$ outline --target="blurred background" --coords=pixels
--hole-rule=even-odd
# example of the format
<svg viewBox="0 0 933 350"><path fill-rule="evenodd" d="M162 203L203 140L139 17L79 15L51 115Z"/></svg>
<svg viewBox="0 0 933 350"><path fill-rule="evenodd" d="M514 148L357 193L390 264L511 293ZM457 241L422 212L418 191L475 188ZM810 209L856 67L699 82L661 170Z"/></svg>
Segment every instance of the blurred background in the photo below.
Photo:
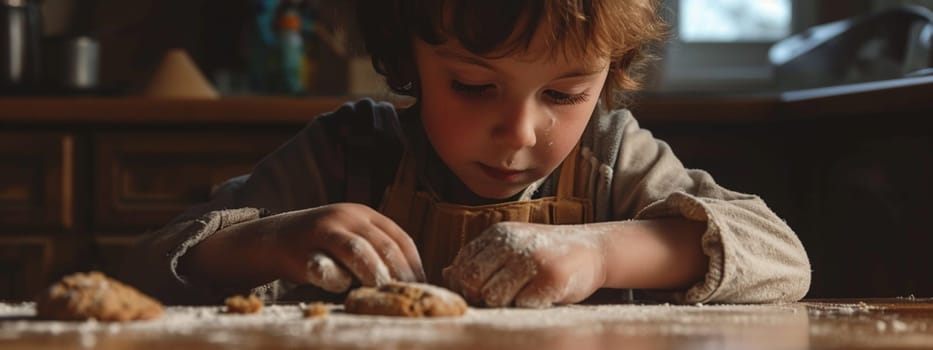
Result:
<svg viewBox="0 0 933 350"><path fill-rule="evenodd" d="M353 1L325 0L32 0L6 1L7 27L13 34L13 3L32 4L40 9L28 19L38 24L38 33L21 33L26 46L34 45L36 49L24 49L24 57L38 56L35 72L27 72L20 82L5 82L7 93L53 94L66 92L54 81L68 78L62 67L82 59L97 76L94 88L100 94L131 94L143 88L168 49L184 48L204 74L223 95L347 95L383 92L379 79L370 72L353 20ZM806 85L776 75L777 65L784 62L768 55L775 43L818 25L883 11L897 6L914 5L930 9L932 0L765 0L751 1L729 0L664 0L664 13L672 27L672 38L661 51L664 58L651 70L650 91L664 93L708 93L763 92L798 88ZM38 88L15 85L39 84L44 75L46 83Z"/></svg>
<svg viewBox="0 0 933 350"><path fill-rule="evenodd" d="M85 62L98 74L93 93L112 95L124 95L136 93L143 89L169 49L185 50L203 73L223 95L328 95L345 94L349 91L350 67L354 58L359 55L356 39L349 36L353 29L351 3L344 1L318 0L171 0L167 1L145 0L23 0L18 2L40 8L28 21L38 23L41 34L35 36L28 27L23 41L39 40L37 53L27 52L29 58L38 57L38 75L48 79L32 77L32 71L26 72L21 89L7 88L8 93L49 95L79 91L63 91L50 80L63 79L55 68L68 64L55 61L63 46L76 47L75 41L84 40L94 44L80 52L71 51L65 54L90 56L95 62ZM14 12L15 7L7 6L7 12Z"/></svg>
<svg viewBox="0 0 933 350"><path fill-rule="evenodd" d="M352 0L0 0L0 221L0 299L28 298L58 275L91 269L116 272L126 248L142 234L159 228L187 207L209 199L212 187L228 178L249 172L253 164L300 129L310 119L346 101L365 96L405 103L387 92L382 79L373 72L354 25ZM933 116L933 0L665 0L663 13L672 27L671 40L658 49L661 58L647 71L647 88L629 105L644 126L669 143L687 167L706 169L726 188L760 195L799 234L814 264L810 298L933 296L933 131L926 120Z"/></svg>
<svg viewBox="0 0 933 350"><path fill-rule="evenodd" d="M751 1L729 0L668 0L668 20L674 27L675 36L665 47L664 60L654 75L656 92L695 92L722 93L776 91L816 87L863 81L880 80L902 76L918 69L929 67L929 40L932 33L923 31L929 23L929 9L933 7L933 0L863 0L845 1L823 0L771 0ZM832 59L839 70L849 70L833 76L815 61ZM802 73L794 67L802 61L814 66ZM896 13L905 8L918 13ZM893 72L879 72L886 68Z"/></svg>

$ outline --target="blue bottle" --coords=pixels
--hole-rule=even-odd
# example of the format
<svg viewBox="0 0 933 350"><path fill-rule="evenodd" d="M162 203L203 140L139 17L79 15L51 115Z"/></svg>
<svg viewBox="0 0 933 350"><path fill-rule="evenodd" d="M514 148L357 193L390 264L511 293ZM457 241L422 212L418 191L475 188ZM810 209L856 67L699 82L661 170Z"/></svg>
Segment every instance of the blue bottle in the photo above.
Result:
<svg viewBox="0 0 933 350"><path fill-rule="evenodd" d="M279 50L280 54L282 85L283 93L291 95L303 95L306 89L304 75L305 77L305 59L304 40L302 34L302 17L296 8L286 8L279 17Z"/></svg>
<svg viewBox="0 0 933 350"><path fill-rule="evenodd" d="M276 80L279 63L278 58L278 37L276 33L276 26L277 10L279 6L280 0L253 0L254 18L247 34L249 55L248 64L250 87L253 92L262 94L275 93L275 86L279 85Z"/></svg>

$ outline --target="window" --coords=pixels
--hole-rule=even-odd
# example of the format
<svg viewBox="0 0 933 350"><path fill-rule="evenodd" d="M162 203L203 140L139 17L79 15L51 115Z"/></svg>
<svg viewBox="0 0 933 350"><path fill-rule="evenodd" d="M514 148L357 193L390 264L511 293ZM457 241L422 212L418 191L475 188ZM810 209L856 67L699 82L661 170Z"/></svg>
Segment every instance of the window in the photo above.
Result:
<svg viewBox="0 0 933 350"><path fill-rule="evenodd" d="M744 41L773 41L778 40L789 35L791 28L791 0L762 0L756 1L734 0L679 0L680 15L677 27L680 38L686 42L721 42Z"/></svg>
<svg viewBox="0 0 933 350"><path fill-rule="evenodd" d="M773 90L772 71L768 58L768 50L773 43L815 23L816 1L810 0L665 0L667 20L671 27L672 37L665 46L661 61L654 77L652 90L659 92L724 92L735 91L752 92Z"/></svg>

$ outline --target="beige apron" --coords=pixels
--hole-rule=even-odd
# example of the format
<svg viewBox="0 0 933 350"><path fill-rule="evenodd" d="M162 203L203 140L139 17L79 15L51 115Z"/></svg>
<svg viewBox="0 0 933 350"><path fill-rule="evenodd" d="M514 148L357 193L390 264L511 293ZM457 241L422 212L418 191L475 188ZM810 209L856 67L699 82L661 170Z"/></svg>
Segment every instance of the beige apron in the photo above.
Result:
<svg viewBox="0 0 933 350"><path fill-rule="evenodd" d="M556 197L548 197L525 201L515 201L489 205L475 206L458 205L440 202L434 195L423 191L416 191L416 159L408 152L403 156L393 184L386 190L380 211L393 220L412 237L418 247L429 283L444 285L441 273L442 269L448 266L463 246L480 235L485 229L496 223L508 221L549 224L579 224L592 222L592 204L588 198L579 197L574 195L574 179L579 150L579 145L570 154L561 166Z"/></svg>

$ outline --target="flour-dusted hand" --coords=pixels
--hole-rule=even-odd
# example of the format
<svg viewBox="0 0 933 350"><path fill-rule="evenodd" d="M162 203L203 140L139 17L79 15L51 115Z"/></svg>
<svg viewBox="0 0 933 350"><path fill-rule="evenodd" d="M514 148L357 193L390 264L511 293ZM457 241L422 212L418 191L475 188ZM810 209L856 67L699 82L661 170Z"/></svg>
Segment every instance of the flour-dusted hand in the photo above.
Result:
<svg viewBox="0 0 933 350"><path fill-rule="evenodd" d="M497 307L512 305L523 307L546 307L556 304L572 303L582 301L603 285L606 276L604 263L605 249L604 232L581 225L546 225L511 222L494 224L479 237L468 244L461 250L452 264L444 270L444 277L451 288L462 293L471 303Z"/></svg>
<svg viewBox="0 0 933 350"><path fill-rule="evenodd" d="M348 203L339 203L288 213L277 226L276 243L286 256L281 267L285 279L299 283L310 283L332 292L342 292L349 288L352 274L365 286L378 286L394 280L414 282L424 280L424 274L416 246L408 235L391 220L374 210L364 205Z"/></svg>
<svg viewBox="0 0 933 350"><path fill-rule="evenodd" d="M347 271L335 262L327 255L321 252L314 252L310 254L307 264L307 281L327 291L337 293L343 292L348 290L352 283L352 275Z"/></svg>

